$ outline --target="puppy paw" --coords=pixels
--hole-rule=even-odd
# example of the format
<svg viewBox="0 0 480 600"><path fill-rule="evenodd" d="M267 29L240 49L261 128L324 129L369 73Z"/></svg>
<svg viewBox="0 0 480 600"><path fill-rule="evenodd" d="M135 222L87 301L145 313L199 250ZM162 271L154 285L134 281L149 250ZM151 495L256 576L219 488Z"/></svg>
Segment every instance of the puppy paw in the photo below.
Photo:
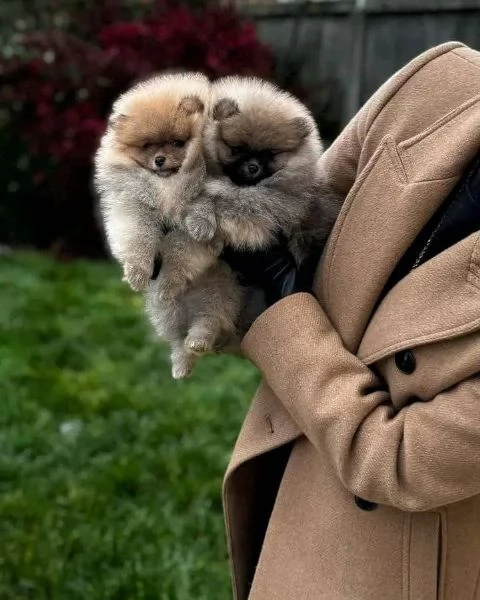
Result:
<svg viewBox="0 0 480 600"><path fill-rule="evenodd" d="M208 242L212 240L216 231L216 220L214 215L203 216L193 215L188 215L185 220L185 226L190 236L195 240L199 242Z"/></svg>
<svg viewBox="0 0 480 600"><path fill-rule="evenodd" d="M192 364L181 363L177 364L173 364L172 367L171 372L173 379L179 380L188 378L191 374L193 366Z"/></svg>
<svg viewBox="0 0 480 600"><path fill-rule="evenodd" d="M209 338L195 335L189 335L185 340L185 346L186 350L196 355L202 355L212 351L213 350L213 346Z"/></svg>
<svg viewBox="0 0 480 600"><path fill-rule="evenodd" d="M144 290L147 286L150 280L152 272L131 263L126 263L124 267L124 275L123 280L127 282L134 291L140 291Z"/></svg>

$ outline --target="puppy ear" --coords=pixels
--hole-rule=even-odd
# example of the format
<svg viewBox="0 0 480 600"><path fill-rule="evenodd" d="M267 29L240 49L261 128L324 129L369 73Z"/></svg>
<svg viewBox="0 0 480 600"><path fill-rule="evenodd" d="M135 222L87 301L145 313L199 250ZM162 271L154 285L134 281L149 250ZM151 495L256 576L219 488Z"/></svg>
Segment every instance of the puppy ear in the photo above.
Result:
<svg viewBox="0 0 480 600"><path fill-rule="evenodd" d="M113 114L109 117L108 122L108 127L115 129L117 126L130 118L128 115L122 114Z"/></svg>
<svg viewBox="0 0 480 600"><path fill-rule="evenodd" d="M240 113L239 107L235 100L229 98L225 98L218 101L215 105L213 111L213 117L215 121L220 121Z"/></svg>
<svg viewBox="0 0 480 600"><path fill-rule="evenodd" d="M191 96L187 96L182 99L178 107L185 112L190 115L197 113L203 113L205 107L203 103L199 97L195 95Z"/></svg>
<svg viewBox="0 0 480 600"><path fill-rule="evenodd" d="M297 117L291 120L291 124L292 128L296 135L300 139L306 138L313 131L313 127L311 123L307 119L303 117Z"/></svg>

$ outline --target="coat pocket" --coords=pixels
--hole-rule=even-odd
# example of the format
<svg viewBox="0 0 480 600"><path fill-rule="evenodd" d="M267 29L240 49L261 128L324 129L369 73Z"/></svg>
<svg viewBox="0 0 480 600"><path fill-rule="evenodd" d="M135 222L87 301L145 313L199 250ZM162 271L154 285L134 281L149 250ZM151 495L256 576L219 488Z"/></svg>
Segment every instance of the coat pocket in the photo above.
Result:
<svg viewBox="0 0 480 600"><path fill-rule="evenodd" d="M404 531L403 556L403 589L402 600L444 600L443 585L445 562L445 544L446 522L442 513L410 513L405 516Z"/></svg>

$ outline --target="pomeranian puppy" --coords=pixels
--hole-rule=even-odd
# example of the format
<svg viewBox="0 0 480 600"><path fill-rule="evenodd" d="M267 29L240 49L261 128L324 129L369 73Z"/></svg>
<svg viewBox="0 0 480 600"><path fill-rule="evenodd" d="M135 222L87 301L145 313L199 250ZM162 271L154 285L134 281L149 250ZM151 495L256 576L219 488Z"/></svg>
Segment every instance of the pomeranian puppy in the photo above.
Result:
<svg viewBox="0 0 480 600"><path fill-rule="evenodd" d="M231 327L239 308L240 293L230 269L216 260L220 249L216 240L212 240L216 230L214 207L207 197L200 197L206 173L202 142L202 136L210 99L210 82L202 74L189 73L158 76L137 85L120 97L114 104L107 129L95 158L95 185L99 195L99 205L109 246L113 255L123 267L124 278L135 291L146 290L146 309L157 334L171 343L172 375L176 378L185 377L190 373L197 355L212 349L215 341L231 334ZM162 263L161 275L151 283L155 260L158 256Z"/></svg>
<svg viewBox="0 0 480 600"><path fill-rule="evenodd" d="M228 77L214 82L212 90L212 116L205 127L205 148L208 177L205 186L205 197L213 200L219 232L225 244L238 249L258 249L267 247L280 233L289 238L291 251L300 264L314 249L318 252L325 242L340 209L341 199L335 197L322 181L318 165L323 149L318 129L312 115L300 101L288 93L265 81L254 78Z"/></svg>
<svg viewBox="0 0 480 600"><path fill-rule="evenodd" d="M211 113L204 131L207 174L203 196L206 201L214 203L217 227L215 252L224 247L240 250L257 250L268 247L281 236L287 238L290 249L299 267L309 260L309 268L313 270L341 207L343 199L334 194L321 179L319 163L323 150L318 129L312 115L299 100L268 82L256 78L228 77L219 80L212 85ZM219 281L215 289L222 309L223 331L235 331L230 339L222 341L229 350L237 349L238 343L255 318L264 310L264 296L258 288L244 287L230 277L226 279L223 291L226 298L236 297L235 302L222 302Z"/></svg>
<svg viewBox="0 0 480 600"><path fill-rule="evenodd" d="M182 225L190 234L193 240L207 240L213 237L216 227L213 207L207 198L197 201L205 178L205 164L202 146L202 137L210 94L210 82L200 73L181 74L158 76L137 85L120 97L114 104L107 129L95 158L95 183L108 244L113 255L123 267L124 278L136 292L145 289L152 275L155 257L161 253L165 229ZM188 279L194 276L198 253L202 255L202 271L210 260L208 247L197 245L181 256L168 253L174 264L165 263L170 277L163 277L165 295L173 297L184 288Z"/></svg>

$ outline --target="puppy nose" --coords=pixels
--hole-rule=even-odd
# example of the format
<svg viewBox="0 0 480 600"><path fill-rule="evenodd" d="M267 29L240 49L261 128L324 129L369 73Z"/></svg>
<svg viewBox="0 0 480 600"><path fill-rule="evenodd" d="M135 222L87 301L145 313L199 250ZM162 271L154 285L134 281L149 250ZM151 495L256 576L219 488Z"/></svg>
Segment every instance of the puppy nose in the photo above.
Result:
<svg viewBox="0 0 480 600"><path fill-rule="evenodd" d="M255 160L251 160L248 164L247 168L250 174L253 175L257 174L260 168L259 162Z"/></svg>
<svg viewBox="0 0 480 600"><path fill-rule="evenodd" d="M161 167L163 166L166 160L165 156L159 155L155 157L155 165L160 168Z"/></svg>

